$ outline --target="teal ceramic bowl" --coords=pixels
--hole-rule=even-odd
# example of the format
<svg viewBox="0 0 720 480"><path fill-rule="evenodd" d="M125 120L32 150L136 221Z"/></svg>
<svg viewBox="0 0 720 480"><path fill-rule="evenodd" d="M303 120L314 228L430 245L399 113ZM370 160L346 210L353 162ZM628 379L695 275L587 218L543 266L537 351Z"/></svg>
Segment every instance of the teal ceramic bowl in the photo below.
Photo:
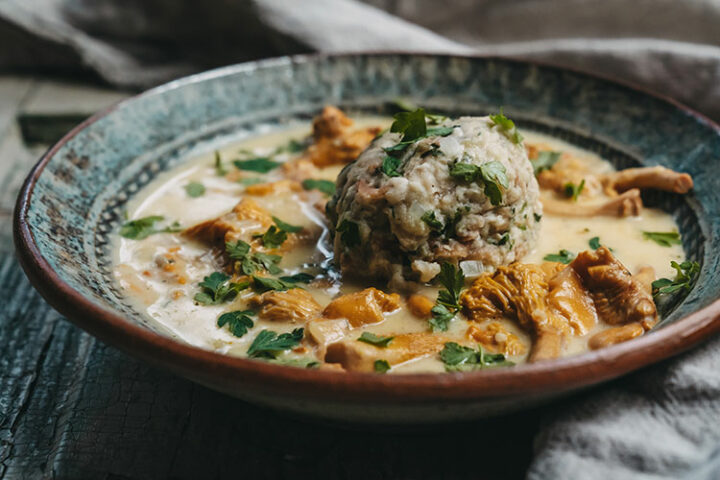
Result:
<svg viewBox="0 0 720 480"><path fill-rule="evenodd" d="M685 350L720 330L720 275L718 245L720 226L720 127L672 101L624 85L565 69L504 59L430 55L360 54L354 55L289 57L231 66L172 82L126 101L87 120L50 149L30 173L18 200L15 219L15 237L19 258L33 284L53 306L85 330L132 355L239 398L293 412L350 422L421 423L468 419L526 407L619 376ZM680 226L687 256L702 263L702 272L692 292L664 308L662 325L643 337L612 347L564 359L504 369L446 374L382 375L299 369L217 354L181 342L129 306L111 276L110 238L121 222L126 202L156 175L183 162L189 152L197 152L268 129L279 129L296 119L308 119L327 103L352 111L383 113L386 103L402 96L434 110L454 114L484 114L501 106L520 126L546 133L595 152L622 168L634 165L662 165L692 174L696 187L690 195L652 194L643 200L672 212Z"/></svg>

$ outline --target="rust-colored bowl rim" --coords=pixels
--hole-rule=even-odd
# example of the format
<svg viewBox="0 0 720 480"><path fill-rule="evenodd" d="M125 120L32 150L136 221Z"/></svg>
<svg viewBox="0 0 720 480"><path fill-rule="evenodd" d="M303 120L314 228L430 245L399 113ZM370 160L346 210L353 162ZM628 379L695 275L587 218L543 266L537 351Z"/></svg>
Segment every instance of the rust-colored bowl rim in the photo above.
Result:
<svg viewBox="0 0 720 480"><path fill-rule="evenodd" d="M375 374L286 367L213 352L163 336L130 322L115 312L93 303L60 278L45 259L34 240L26 217L36 182L55 153L79 132L114 111L119 105L143 96L228 73L239 66L229 66L174 81L125 100L94 115L73 129L45 153L31 171L20 192L14 215L14 239L20 263L34 286L53 307L84 330L132 355L223 390L233 389L217 387L225 382L244 386L248 391L259 390L292 395L296 397L384 403L445 401L466 402L487 398L498 398L568 391L606 381L675 355L696 345L720 330L720 300L645 336L603 349L545 362L472 372L381 375ZM559 67L541 62L519 60L493 56L416 54L420 56L475 58L537 65L541 67L567 71L619 85L659 99L697 118L720 133L720 126L697 112L674 100L625 82L564 67ZM296 62L321 60L328 57L363 55L414 55L400 52L359 52L350 54L321 54L281 57ZM259 67L278 58L249 63Z"/></svg>

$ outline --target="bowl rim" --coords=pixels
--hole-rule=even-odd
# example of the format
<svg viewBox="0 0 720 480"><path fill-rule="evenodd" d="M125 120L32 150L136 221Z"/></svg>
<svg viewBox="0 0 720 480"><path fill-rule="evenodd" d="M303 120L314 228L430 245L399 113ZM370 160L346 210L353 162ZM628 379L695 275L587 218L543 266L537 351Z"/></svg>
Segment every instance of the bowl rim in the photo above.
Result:
<svg viewBox="0 0 720 480"><path fill-rule="evenodd" d="M19 261L31 283L52 306L78 326L103 341L139 358L209 384L221 379L231 384L238 383L274 393L283 392L305 397L360 402L371 399L389 403L443 401L469 402L482 398L497 398L573 390L612 379L677 354L694 346L720 331L720 300L716 299L711 304L652 333L627 342L569 357L504 369L491 369L472 372L379 375L374 373L338 372L330 370L293 368L214 352L173 339L127 321L124 317L89 300L60 278L43 256L33 237L27 217L35 185L50 160L61 147L81 131L125 104L146 96L155 95L183 86L247 70L251 71L276 65L315 62L336 58L396 56L413 57L455 58L516 63L563 71L617 85L665 102L691 116L720 134L720 125L677 101L628 82L544 62L522 60L490 55L464 55L383 51L305 54L272 58L222 67L172 81L123 100L94 114L65 135L43 155L29 173L19 193L13 217L13 236Z"/></svg>

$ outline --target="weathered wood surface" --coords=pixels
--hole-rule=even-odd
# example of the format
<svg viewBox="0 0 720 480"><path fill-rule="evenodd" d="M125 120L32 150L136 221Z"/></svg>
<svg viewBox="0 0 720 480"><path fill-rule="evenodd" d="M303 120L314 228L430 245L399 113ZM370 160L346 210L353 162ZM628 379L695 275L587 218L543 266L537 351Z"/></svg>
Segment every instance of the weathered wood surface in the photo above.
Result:
<svg viewBox="0 0 720 480"><path fill-rule="evenodd" d="M403 432L396 429L358 431L292 418L238 401L134 360L77 329L44 303L28 282L14 258L11 237L11 213L18 187L43 148L23 146L15 117L41 87L51 112L54 85L27 78L0 77L0 479L33 478L180 479L213 478L338 478L359 479L522 478L530 458L532 438L538 426L538 411L482 422L470 422L438 429ZM82 88L72 93L82 103ZM34 111L42 111L43 102L35 103ZM114 101L117 95L109 93L106 100Z"/></svg>

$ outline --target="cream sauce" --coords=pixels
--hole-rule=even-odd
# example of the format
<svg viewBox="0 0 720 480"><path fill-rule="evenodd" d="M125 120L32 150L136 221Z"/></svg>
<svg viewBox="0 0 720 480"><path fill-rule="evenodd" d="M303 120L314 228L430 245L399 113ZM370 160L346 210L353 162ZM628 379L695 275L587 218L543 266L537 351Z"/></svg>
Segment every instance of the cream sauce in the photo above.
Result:
<svg viewBox="0 0 720 480"><path fill-rule="evenodd" d="M245 356L248 347L261 330L268 329L281 333L297 328L298 324L263 321L254 316L255 326L241 338L234 337L227 328L217 328L217 317L225 312L245 309L251 290L242 291L232 302L213 306L198 305L192 300L202 279L217 269L206 246L178 235L162 233L136 240L117 237L114 252L115 276L136 307L181 340L196 346L227 354ZM610 217L572 218L544 215L539 243L523 262L540 263L545 255L566 249L576 253L588 249L588 241L597 235L632 272L645 265L653 266L657 277L673 277L670 260L681 261L684 256L681 246L663 247L643 238L642 231L672 231L678 229L671 216L660 210L645 208L640 216L620 219ZM216 174L213 152L189 160L180 167L161 175L128 204L128 218L135 219L153 215L159 215L188 227L219 216L233 208L240 201L246 186ZM301 246L285 254L280 265L287 275L298 272L303 264L323 262L333 257L322 215L312 204L323 198L319 192L309 201L292 192L254 198L260 205L285 222L323 231L317 246ZM304 138L309 132L307 125L263 136L222 148L219 152L226 168L241 178L261 178L269 182L281 178L279 169L263 174L237 171L230 162L241 152L248 150L259 156L270 154L290 140ZM387 315L383 322L351 332L349 338L357 338L362 330L384 335L428 331L427 320L414 317L405 307ZM586 161L597 172L612 171L611 165L596 155L550 137L523 131L526 142L547 144L555 150L568 152ZM340 293L352 292L369 286L345 281L326 288L304 286L323 307ZM391 373L444 372L444 366L436 355L394 366ZM571 355L587 350L587 339L605 326L600 325L584 337L573 337L565 355ZM465 334L469 324L458 315L450 324L449 337L467 342ZM206 188L205 194L194 199L187 194L185 186L192 181L201 182ZM509 320L504 325L529 348L530 337ZM366 118L358 121L358 125L389 125L386 118ZM334 181L341 167L329 167L318 177ZM313 352L287 352L282 358L310 359ZM424 287L424 293L434 300L438 292L435 287ZM517 363L525 361L525 355L508 358ZM291 155L279 154L275 160L286 161ZM168 265L163 256L169 256L176 262Z"/></svg>

